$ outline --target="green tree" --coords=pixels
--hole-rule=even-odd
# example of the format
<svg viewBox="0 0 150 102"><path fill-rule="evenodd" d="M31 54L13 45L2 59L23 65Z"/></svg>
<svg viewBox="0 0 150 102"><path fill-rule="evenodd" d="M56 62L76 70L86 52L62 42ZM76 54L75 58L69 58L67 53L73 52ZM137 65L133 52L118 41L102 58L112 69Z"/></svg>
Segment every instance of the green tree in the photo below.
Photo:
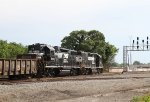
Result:
<svg viewBox="0 0 150 102"><path fill-rule="evenodd" d="M103 33L100 32L95 30L90 30L92 31L87 32L87 35L85 40L84 41L84 48L87 48L84 50L83 51L93 52L101 54L104 53L104 48L103 50L105 43L105 38L103 34Z"/></svg>
<svg viewBox="0 0 150 102"><path fill-rule="evenodd" d="M102 59L103 57L102 62L103 60L103 65L105 68L109 68L112 62L114 62L114 56L115 58L117 51L118 53L118 50L115 46L110 44L107 42L105 44L104 50L105 48L105 50L102 56L103 56Z"/></svg>
<svg viewBox="0 0 150 102"><path fill-rule="evenodd" d="M105 41L105 37L104 36L101 32L94 30L92 30L88 32L84 30L79 30L81 31L72 31L69 36L64 37L64 39L60 42L62 42L61 46L65 48L76 50L80 50L90 52L97 52L97 49L98 51L100 45L103 46L104 46Z"/></svg>
<svg viewBox="0 0 150 102"><path fill-rule="evenodd" d="M18 54L22 54L27 53L27 47L23 46L22 44L18 44L14 42L7 43L9 42L2 40L0 40L0 58L15 58Z"/></svg>
<svg viewBox="0 0 150 102"><path fill-rule="evenodd" d="M87 31L83 30L78 31L78 30L76 31L72 31L69 36L64 37L61 42L62 42L61 46L65 48L71 49L74 50L80 50L88 52L98 53L98 54L102 55L103 63L104 67L108 67L108 66L110 62L115 56L118 50L115 46L110 44L107 42L105 42L105 38L103 34L103 33L100 32L96 30Z"/></svg>
<svg viewBox="0 0 150 102"><path fill-rule="evenodd" d="M0 40L0 57L2 58L6 58L8 49L7 46L8 48L7 43L7 41Z"/></svg>
<svg viewBox="0 0 150 102"><path fill-rule="evenodd" d="M84 44L83 45L84 41L87 37L85 36L87 36L87 32L83 30L79 30L81 31L74 31L70 33L70 36L68 36L64 37L62 41L60 42L62 42L61 46L69 49L76 50L82 50L84 47L83 48Z"/></svg>
<svg viewBox="0 0 150 102"><path fill-rule="evenodd" d="M141 64L140 61L135 61L134 60L133 65L140 65Z"/></svg>

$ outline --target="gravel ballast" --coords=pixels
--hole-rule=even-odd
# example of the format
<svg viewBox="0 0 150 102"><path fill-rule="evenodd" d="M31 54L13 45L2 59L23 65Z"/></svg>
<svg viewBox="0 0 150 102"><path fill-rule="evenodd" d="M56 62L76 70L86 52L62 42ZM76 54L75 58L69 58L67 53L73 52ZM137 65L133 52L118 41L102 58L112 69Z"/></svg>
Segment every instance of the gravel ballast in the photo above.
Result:
<svg viewBox="0 0 150 102"><path fill-rule="evenodd" d="M84 80L80 81L76 80L71 81L64 81L48 82L44 82L34 83L36 82L30 83L19 84L5 85L0 85L0 102L50 102L78 102L92 102L90 101L97 102L127 102L131 100L134 96L137 96L145 94L149 92L150 90L150 73L135 74L129 73L125 73L127 74L108 76L100 76L102 75L96 76L92 76L93 78L96 77L114 77L112 78L122 77L123 79L95 80Z"/></svg>

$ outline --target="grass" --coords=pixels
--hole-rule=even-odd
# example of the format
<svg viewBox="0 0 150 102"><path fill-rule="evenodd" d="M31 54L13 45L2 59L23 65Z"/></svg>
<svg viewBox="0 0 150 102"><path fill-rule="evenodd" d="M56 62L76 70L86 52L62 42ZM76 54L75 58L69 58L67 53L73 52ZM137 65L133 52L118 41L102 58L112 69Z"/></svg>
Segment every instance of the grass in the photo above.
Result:
<svg viewBox="0 0 150 102"><path fill-rule="evenodd" d="M150 102L150 94L148 95L136 97L135 96L131 102Z"/></svg>

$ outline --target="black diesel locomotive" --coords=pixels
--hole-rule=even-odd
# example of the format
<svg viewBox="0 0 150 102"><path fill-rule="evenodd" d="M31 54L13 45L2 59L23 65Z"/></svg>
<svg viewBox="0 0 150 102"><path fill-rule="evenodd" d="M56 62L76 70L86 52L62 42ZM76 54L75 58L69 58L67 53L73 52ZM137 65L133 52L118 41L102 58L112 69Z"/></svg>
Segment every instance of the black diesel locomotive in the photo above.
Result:
<svg viewBox="0 0 150 102"><path fill-rule="evenodd" d="M56 46L53 47L45 44L39 44L39 43L37 44L29 45L28 50L28 54L36 56L40 61L41 59L40 71L37 72L43 72L40 74L48 76L56 76L62 71L66 70L70 71L70 75L78 75L83 74L85 75L92 74L93 71L97 71L95 72L100 73L102 72L102 64L101 57L100 55L96 53L92 53L80 51L71 50L63 48Z"/></svg>
<svg viewBox="0 0 150 102"><path fill-rule="evenodd" d="M103 71L101 56L99 54L95 53L90 53L88 52L71 50L63 48L56 46L53 47L46 44L42 44L36 43L38 44L29 45L28 48L28 52L27 54L19 55L18 54L17 59L0 59L0 77L6 76L10 77L15 76L32 76L30 75L39 76L56 76L60 74L61 72L66 71L70 72L70 75L89 75L93 73L93 72L100 73Z"/></svg>

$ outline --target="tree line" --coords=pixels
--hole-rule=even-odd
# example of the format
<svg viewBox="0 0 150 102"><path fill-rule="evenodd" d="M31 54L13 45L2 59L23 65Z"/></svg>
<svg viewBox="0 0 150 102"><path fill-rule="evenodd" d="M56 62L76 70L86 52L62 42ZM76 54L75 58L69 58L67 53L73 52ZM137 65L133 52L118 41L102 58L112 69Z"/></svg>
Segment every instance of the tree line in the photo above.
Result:
<svg viewBox="0 0 150 102"><path fill-rule="evenodd" d="M19 54L22 54L27 53L27 47L22 45L23 44L18 43L20 44L13 42L8 42L4 40L0 40L0 58L17 58L15 57Z"/></svg>

